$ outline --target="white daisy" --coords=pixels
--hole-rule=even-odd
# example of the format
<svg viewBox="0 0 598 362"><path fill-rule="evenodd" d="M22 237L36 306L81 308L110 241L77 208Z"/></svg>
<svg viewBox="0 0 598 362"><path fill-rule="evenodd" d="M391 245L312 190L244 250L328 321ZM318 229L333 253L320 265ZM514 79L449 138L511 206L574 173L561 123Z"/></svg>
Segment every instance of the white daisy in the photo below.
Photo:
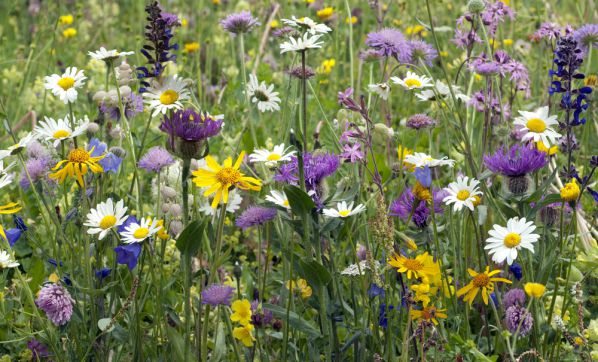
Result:
<svg viewBox="0 0 598 362"><path fill-rule="evenodd" d="M403 86L406 90L419 89L424 88L432 86L431 79L425 76L420 76L412 72L407 71L406 77L402 79L398 77L391 77L391 80L396 84Z"/></svg>
<svg viewBox="0 0 598 362"><path fill-rule="evenodd" d="M436 90L430 89L422 89L420 93L416 93L415 96L421 101L427 101L436 99L437 95L443 98L446 98L450 96L450 90L448 86L444 83L438 80L437 79L433 87ZM460 100L465 103L469 101L470 97L460 91L460 86L451 86L451 87L456 98Z"/></svg>
<svg viewBox="0 0 598 362"><path fill-rule="evenodd" d="M14 259L12 257L8 252L4 250L0 250L0 269L11 268L18 267L20 264Z"/></svg>
<svg viewBox="0 0 598 362"><path fill-rule="evenodd" d="M226 205L226 211L230 213L235 213L239 209L243 199L242 197L236 189L234 189L229 192L229 199ZM199 206L199 211L208 216L214 216L216 212L216 209L211 207L211 201L207 199ZM220 203L220 208L222 205Z"/></svg>
<svg viewBox="0 0 598 362"><path fill-rule="evenodd" d="M449 167L453 167L455 162L454 160L450 159L446 156L440 159L435 159L429 155L424 153L416 152L414 154L406 155L403 161L412 165L417 168L426 166L430 167L443 166L448 165Z"/></svg>
<svg viewBox="0 0 598 362"><path fill-rule="evenodd" d="M313 35L320 33L321 34L329 33L332 29L327 26L328 25L318 23L308 17L297 18L293 15L291 19L282 19L282 22L285 24L293 27L307 30L307 32Z"/></svg>
<svg viewBox="0 0 598 362"><path fill-rule="evenodd" d="M478 188L479 181L473 178L469 179L468 177L458 176L456 182L451 182L445 190L450 194L442 200L448 205L454 203L453 207L454 211L460 211L465 206L472 211L474 210L474 203L476 200L476 196L482 195L482 192Z"/></svg>
<svg viewBox="0 0 598 362"><path fill-rule="evenodd" d="M53 118L44 117L44 121L42 121L34 128L33 132L37 138L49 142L53 142L53 146L57 147L61 141L74 138L84 133L87 129L90 121L86 115L83 120L75 122L71 122L69 114L63 119L54 120Z"/></svg>
<svg viewBox="0 0 598 362"><path fill-rule="evenodd" d="M25 137L21 138L17 143L11 146L4 150L0 150L0 160L1 160L11 155L17 154L19 152L23 149L27 147L30 142L34 139L34 137L32 133L28 133Z"/></svg>
<svg viewBox="0 0 598 362"><path fill-rule="evenodd" d="M180 78L176 75L173 76L165 78L161 84L154 82L153 86L148 88L143 94L145 101L148 105L149 109L153 111L152 116L156 116L161 113L164 114L171 109L183 109L182 101L189 98L189 92L186 88L189 82L188 80Z"/></svg>
<svg viewBox="0 0 598 362"><path fill-rule="evenodd" d="M152 236L158 232L162 227L158 225L159 220L147 217L142 219L138 224L134 222L126 226L124 231L120 233L122 241L127 244L138 243L143 242L147 238Z"/></svg>
<svg viewBox="0 0 598 362"><path fill-rule="evenodd" d="M0 160L0 189L12 183L13 179L13 175L12 174L8 174L7 171L14 166L14 162L10 164L5 168L2 160Z"/></svg>
<svg viewBox="0 0 598 362"><path fill-rule="evenodd" d="M254 149L253 153L249 155L249 161L253 163L254 162L264 162L266 166L271 167L275 166L279 162L283 162L290 161L292 156L297 152L295 151L289 151L290 147L285 148L284 143L274 146L272 151L265 149Z"/></svg>
<svg viewBox="0 0 598 362"><path fill-rule="evenodd" d="M288 42L285 42L280 45L281 54L286 52L293 51L303 51L309 49L321 48L323 42L318 42L321 36L322 35L314 35L310 36L309 33L305 33L302 38L300 37L296 38L290 37Z"/></svg>
<svg viewBox="0 0 598 362"><path fill-rule="evenodd" d="M120 57L121 57L134 54L134 52L133 51L125 52L120 52L114 49L112 50L107 50L103 47L100 47L100 49L94 52L88 52L88 54L92 59L106 61L112 61Z"/></svg>
<svg viewBox="0 0 598 362"><path fill-rule="evenodd" d="M360 204L353 208L353 201L348 204L344 201L340 201L342 202L337 203L337 208L325 209L323 210L323 214L329 217L336 218L345 218L365 211L366 209L364 205Z"/></svg>
<svg viewBox="0 0 598 362"><path fill-rule="evenodd" d="M53 74L53 75L44 77L45 88L51 91L54 95L59 97L65 104L74 102L77 98L78 93L77 89L83 85L86 78L83 70L79 70L75 67L68 67L63 75Z"/></svg>
<svg viewBox="0 0 598 362"><path fill-rule="evenodd" d="M532 221L528 221L524 218L520 219L516 217L508 220L506 228L495 224L489 232L490 236L486 241L487 245L485 247L494 262L501 263L506 259L510 266L517 257L519 248L525 248L534 253L534 249L533 245L540 237L540 235L532 233L536 228Z"/></svg>
<svg viewBox="0 0 598 362"><path fill-rule="evenodd" d="M387 83L379 83L377 84L369 84L368 86L368 90L373 93L378 94L382 99L387 100L388 100L390 94L391 88L389 84Z"/></svg>
<svg viewBox="0 0 598 362"><path fill-rule="evenodd" d="M90 235L100 234L98 238L100 241L105 237L110 230L123 224L127 220L126 212L128 208L123 206L125 201L121 200L114 204L112 199L108 198L105 202L98 204L95 209L91 209L87 216L87 221L83 225L90 227L87 232Z"/></svg>
<svg viewBox="0 0 598 362"><path fill-rule="evenodd" d="M547 148L562 136L551 127L558 124L557 117L556 115L549 116L548 106L538 108L535 112L518 111L521 116L515 119L514 124L522 126L522 130L526 132L521 141L533 140L535 142L542 141Z"/></svg>
<svg viewBox="0 0 598 362"><path fill-rule="evenodd" d="M250 74L249 78L250 78L249 82L247 85L247 94L249 98L253 103L257 103L258 108L260 112L272 111L276 111L280 110L279 102L281 101L278 96L279 92L274 92L274 85L268 85L264 82L259 83L258 79L254 74Z"/></svg>
<svg viewBox="0 0 598 362"><path fill-rule="evenodd" d="M275 190L271 190L270 194L265 197L266 201L269 201L275 204L290 210L290 206L289 201L285 193L280 191Z"/></svg>

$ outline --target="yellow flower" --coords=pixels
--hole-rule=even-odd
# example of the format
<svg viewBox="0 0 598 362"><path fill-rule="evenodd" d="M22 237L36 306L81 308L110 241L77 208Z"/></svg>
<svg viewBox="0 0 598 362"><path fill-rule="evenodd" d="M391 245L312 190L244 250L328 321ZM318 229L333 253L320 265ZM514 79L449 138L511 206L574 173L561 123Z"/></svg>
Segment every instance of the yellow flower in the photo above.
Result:
<svg viewBox="0 0 598 362"><path fill-rule="evenodd" d="M323 74L327 74L331 73L331 72L334 67L336 62L335 59L331 58L331 59L324 60L321 64L322 65L318 68L318 72Z"/></svg>
<svg viewBox="0 0 598 362"><path fill-rule="evenodd" d="M598 78L596 75L592 74L593 75L588 75L584 80L584 85L587 86L593 87L597 85L598 83Z"/></svg>
<svg viewBox="0 0 598 362"><path fill-rule="evenodd" d="M182 18L181 21L181 26L183 27L187 27L188 25L188 20L186 18Z"/></svg>
<svg viewBox="0 0 598 362"><path fill-rule="evenodd" d="M531 298L541 298L542 296L545 292L546 288L543 284L537 283L527 283L524 285L524 289L527 295Z"/></svg>
<svg viewBox="0 0 598 362"><path fill-rule="evenodd" d="M192 42L188 43L185 43L184 46L183 52L186 53L192 53L198 51L200 48L200 44L197 42Z"/></svg>
<svg viewBox="0 0 598 362"><path fill-rule="evenodd" d="M573 178L569 183L565 184L563 188L560 189L560 195L563 200L568 201L576 201L580 194L580 189L578 184L577 183L575 178Z"/></svg>
<svg viewBox="0 0 598 362"><path fill-rule="evenodd" d="M347 24L351 23L349 24L355 24L359 21L358 20L357 16L352 16L349 18L348 16L345 20L345 23Z"/></svg>
<svg viewBox="0 0 598 362"><path fill-rule="evenodd" d="M414 284L410 286L410 290L411 288L415 293L414 300L417 302L422 302L422 304L425 308L429 303L430 301L430 296L431 290L430 285L426 283L422 283L420 284Z"/></svg>
<svg viewBox="0 0 598 362"><path fill-rule="evenodd" d="M23 208L17 204L19 203L11 202L9 203L4 205L0 205L0 214L8 215L9 214L13 214L21 210Z"/></svg>
<svg viewBox="0 0 598 362"><path fill-rule="evenodd" d="M421 185L418 180L412 189L412 191L413 195L419 200L426 201L430 201L432 200L432 196L430 190L422 185Z"/></svg>
<svg viewBox="0 0 598 362"><path fill-rule="evenodd" d="M305 299L309 298L312 294L312 288L308 285L306 280L302 279L298 279L297 282L297 287L300 289L302 298Z"/></svg>
<svg viewBox="0 0 598 362"><path fill-rule="evenodd" d="M58 22L61 25L69 25L73 23L74 19L73 15L69 14L67 14L59 17Z"/></svg>
<svg viewBox="0 0 598 362"><path fill-rule="evenodd" d="M479 273L469 268L468 272L473 279L470 283L457 291L457 297L466 296L462 299L471 305L479 292L481 291L483 301L487 305L489 296L494 290L494 282L499 282L512 283L510 280L503 278L492 277L502 271L500 270L494 270L490 272L488 265L483 273Z"/></svg>
<svg viewBox="0 0 598 362"><path fill-rule="evenodd" d="M53 283L57 283L60 279L60 278L57 274L53 273L48 277L48 280Z"/></svg>
<svg viewBox="0 0 598 362"><path fill-rule="evenodd" d="M407 279L416 278L427 278L434 277L437 272L439 272L435 266L431 256L426 252L423 254L419 255L414 258L407 258L401 255L395 254L397 255L392 256L388 262L389 265L397 268L397 271L401 273L407 273Z"/></svg>
<svg viewBox="0 0 598 362"><path fill-rule="evenodd" d="M75 28L69 27L64 30L62 34L64 38L71 38L77 35L77 31Z"/></svg>
<svg viewBox="0 0 598 362"><path fill-rule="evenodd" d="M87 151L82 148L77 148L70 151L66 160L60 160L52 170L57 172L49 174L50 178L59 180L59 183L63 183L67 176L71 177L76 176L76 180L79 186L84 186L83 176L87 173L88 169L95 173L103 173L103 167L97 163L106 155L96 156L98 157L90 156L94 149Z"/></svg>
<svg viewBox="0 0 598 362"><path fill-rule="evenodd" d="M435 325L439 324L436 318L447 318L447 315L444 313L447 309L438 309L433 306L427 306L421 310L411 309L410 312L411 317L416 320L421 319L426 320L424 321L431 322Z"/></svg>
<svg viewBox="0 0 598 362"><path fill-rule="evenodd" d="M255 178L246 176L239 170L245 154L244 150L233 165L231 156L224 161L223 166L220 166L210 154L205 158L207 166L210 170L202 169L198 169L192 173L195 177L193 181L197 187L209 187L202 195L207 196L215 194L214 199L211 204L212 208L216 208L222 198L224 204L228 203L229 189L233 186L239 189L261 191L261 181Z"/></svg>
<svg viewBox="0 0 598 362"><path fill-rule="evenodd" d="M447 51L442 51L439 53L441 57L447 57L449 55Z"/></svg>
<svg viewBox="0 0 598 362"><path fill-rule="evenodd" d="M544 141L537 141L535 144L537 149L540 151L545 153L551 156L552 155L556 154L558 151L558 146L556 145L554 145L549 148L547 148L543 142Z"/></svg>
<svg viewBox="0 0 598 362"><path fill-rule="evenodd" d="M414 165L410 163L406 162L404 162L405 157L409 155L413 154L413 150L407 148L400 145L397 148L398 159L402 162L404 167L408 169L411 173L414 169Z"/></svg>
<svg viewBox="0 0 598 362"><path fill-rule="evenodd" d="M161 227L158 231L156 235L161 239L164 240L169 240L170 238L170 236L164 226L164 221L163 219L159 219L156 225Z"/></svg>
<svg viewBox="0 0 598 362"><path fill-rule="evenodd" d="M418 249L417 245L413 239L407 239L405 242L408 249L409 249L413 251L419 250Z"/></svg>
<svg viewBox="0 0 598 362"><path fill-rule="evenodd" d="M482 199L481 196L477 195L475 195L474 198L473 202L472 202L474 207L477 206L478 206L482 203Z"/></svg>
<svg viewBox="0 0 598 362"><path fill-rule="evenodd" d="M248 324L243 326L234 328L233 333L233 337L241 341L246 347L250 347L253 346L253 341L255 341L255 338L254 338L252 333L254 329L254 327L252 324Z"/></svg>
<svg viewBox="0 0 598 362"><path fill-rule="evenodd" d="M237 300L231 304L231 308L234 313L230 316L230 320L234 322L238 322L242 325L246 325L249 324L252 314L250 302L246 299L241 300Z"/></svg>
<svg viewBox="0 0 598 362"><path fill-rule="evenodd" d="M275 19L270 22L270 27L273 29L275 29L279 27L280 25L279 21Z"/></svg>
<svg viewBox="0 0 598 362"><path fill-rule="evenodd" d="M331 7L326 7L322 9L317 11L316 14L320 20L325 21L329 20L334 14L334 9Z"/></svg>
<svg viewBox="0 0 598 362"><path fill-rule="evenodd" d="M425 27L421 25L416 25L414 26L410 26L406 28L406 34L409 35L416 35L425 32Z"/></svg>
<svg viewBox="0 0 598 362"><path fill-rule="evenodd" d="M503 45L506 47L511 46L513 44L513 40L511 39L504 39L503 41Z"/></svg>

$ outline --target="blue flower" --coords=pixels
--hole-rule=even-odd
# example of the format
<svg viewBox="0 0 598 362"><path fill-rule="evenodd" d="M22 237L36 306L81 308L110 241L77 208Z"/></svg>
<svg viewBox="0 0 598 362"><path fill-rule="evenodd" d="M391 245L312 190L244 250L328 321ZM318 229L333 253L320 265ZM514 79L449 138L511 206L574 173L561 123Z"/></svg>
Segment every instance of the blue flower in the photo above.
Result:
<svg viewBox="0 0 598 362"><path fill-rule="evenodd" d="M103 142L96 138L92 138L88 145L88 150L94 150L91 152L91 156L96 157L103 155L105 155L103 159L98 162L103 168L105 172L111 172L116 174L122 162L122 159L111 152L107 152L107 144Z"/></svg>
<svg viewBox="0 0 598 362"><path fill-rule="evenodd" d="M429 188L430 187L432 183L432 179L430 170L428 166L426 166L422 168L416 168L414 172L414 174L419 183L423 186L427 188Z"/></svg>
<svg viewBox="0 0 598 362"><path fill-rule="evenodd" d="M371 283L370 289L368 290L368 294L370 298L378 297L383 298L385 297L385 293L384 289L380 287L375 283Z"/></svg>
<svg viewBox="0 0 598 362"><path fill-rule="evenodd" d="M522 269L521 265L516 262L515 262L509 267L509 271L514 275L517 280L521 280L522 276Z"/></svg>
<svg viewBox="0 0 598 362"><path fill-rule="evenodd" d="M55 259L51 258L47 260L50 264L56 267L57 267L59 264L61 268L63 265L63 261L57 262Z"/></svg>
<svg viewBox="0 0 598 362"><path fill-rule="evenodd" d="M12 229L5 230L5 233L10 246L11 247L20 239L22 232L20 229L16 228L10 228Z"/></svg>
<svg viewBox="0 0 598 362"><path fill-rule="evenodd" d="M132 243L134 244L129 244L117 246L114 250L117 255L117 264L125 264L128 266L129 270L133 270L137 265L139 256L141 252L142 244L140 243Z"/></svg>
<svg viewBox="0 0 598 362"><path fill-rule="evenodd" d="M119 234L120 232L121 234L124 230L125 232L126 227L132 223L139 223L135 216L133 216L129 215L122 225L120 225L117 230Z"/></svg>
<svg viewBox="0 0 598 362"><path fill-rule="evenodd" d="M22 218L16 215L13 215L13 221L16 227L22 231L27 231L28 229Z"/></svg>
<svg viewBox="0 0 598 362"><path fill-rule="evenodd" d="M95 272L96 277L100 280L100 282L105 278L110 275L111 271L111 269L109 268L103 268Z"/></svg>
<svg viewBox="0 0 598 362"><path fill-rule="evenodd" d="M393 310L394 310L394 306L389 304L388 308L385 303L381 303L379 309L379 326L380 326L387 329L388 325L387 311L389 312Z"/></svg>

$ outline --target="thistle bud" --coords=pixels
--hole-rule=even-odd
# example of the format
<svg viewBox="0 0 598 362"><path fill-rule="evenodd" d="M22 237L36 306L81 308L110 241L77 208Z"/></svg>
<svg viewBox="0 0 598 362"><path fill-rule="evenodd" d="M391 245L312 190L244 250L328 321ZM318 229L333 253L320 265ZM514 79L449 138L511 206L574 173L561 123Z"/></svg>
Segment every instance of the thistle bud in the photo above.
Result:
<svg viewBox="0 0 598 362"><path fill-rule="evenodd" d="M484 10L486 6L484 1L482 0L470 0L467 5L467 8L469 12L479 14L477 13L481 13Z"/></svg>

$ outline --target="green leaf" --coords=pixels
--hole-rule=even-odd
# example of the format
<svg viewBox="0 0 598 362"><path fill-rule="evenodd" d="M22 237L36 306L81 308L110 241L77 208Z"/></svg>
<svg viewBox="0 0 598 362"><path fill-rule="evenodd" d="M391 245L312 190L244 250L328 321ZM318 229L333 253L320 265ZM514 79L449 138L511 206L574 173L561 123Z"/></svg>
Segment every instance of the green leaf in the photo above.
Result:
<svg viewBox="0 0 598 362"><path fill-rule="evenodd" d="M183 255L192 255L196 253L199 249L203 235L203 232L206 226L206 221L201 222L197 220L190 223L180 234L176 241L176 246Z"/></svg>
<svg viewBox="0 0 598 362"><path fill-rule="evenodd" d="M322 287L327 285L331 280L331 276L329 272L325 267L314 260L307 260L303 259L298 261L299 266L298 273L305 279L306 279L310 286L315 287Z"/></svg>
<svg viewBox="0 0 598 362"><path fill-rule="evenodd" d="M289 204L293 212L294 213L302 218L307 216L315 206L314 202L309 195L299 188L295 186L287 186L283 189L289 201Z"/></svg>
<svg viewBox="0 0 598 362"><path fill-rule="evenodd" d="M315 339L321 337L320 332L312 325L307 321L293 311L289 311L289 323L291 327L301 332L306 334L309 339ZM280 318L284 321L286 321L287 310L280 306L264 303L263 308L271 311L275 317Z"/></svg>
<svg viewBox="0 0 598 362"><path fill-rule="evenodd" d="M529 214L528 212L527 219L532 219L534 218L536 214L540 209L549 204L558 202L562 202L562 200L560 196L560 194L551 194L546 196L541 200L537 202L532 210L530 210Z"/></svg>

